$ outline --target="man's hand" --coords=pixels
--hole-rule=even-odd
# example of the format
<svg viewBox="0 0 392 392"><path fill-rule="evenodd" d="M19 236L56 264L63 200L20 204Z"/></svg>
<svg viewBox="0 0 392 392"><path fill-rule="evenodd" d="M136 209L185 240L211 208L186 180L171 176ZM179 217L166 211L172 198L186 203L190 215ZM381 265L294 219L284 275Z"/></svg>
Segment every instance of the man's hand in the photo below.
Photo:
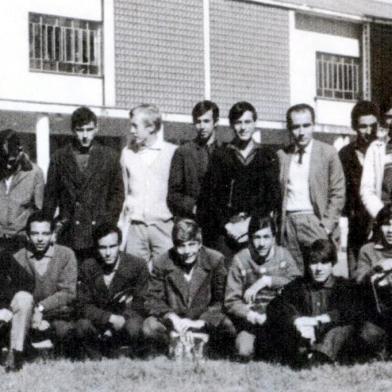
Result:
<svg viewBox="0 0 392 392"><path fill-rule="evenodd" d="M383 259L380 263L381 266L385 272L388 271L392 270L392 259L390 258L386 258L388 259Z"/></svg>
<svg viewBox="0 0 392 392"><path fill-rule="evenodd" d="M324 324L327 323L331 322L331 319L329 315L327 314L323 314L318 316L317 315L316 320L319 322Z"/></svg>
<svg viewBox="0 0 392 392"><path fill-rule="evenodd" d="M123 316L119 315L112 314L109 319L109 323L111 324L114 329L114 330L118 331L122 329L124 325L126 320L125 319Z"/></svg>
<svg viewBox="0 0 392 392"><path fill-rule="evenodd" d="M240 243L247 241L248 226L249 226L250 217L247 217L249 218L239 220L239 221L234 223L230 222L225 225L225 228L228 236Z"/></svg>
<svg viewBox="0 0 392 392"><path fill-rule="evenodd" d="M11 321L13 317L13 313L9 310L5 308L1 309L0 310L0 320L5 322L7 323Z"/></svg>
<svg viewBox="0 0 392 392"><path fill-rule="evenodd" d="M312 344L315 340L315 327L317 326L318 322L317 317L308 317L304 316L306 317L299 317L294 321L294 325L303 338L309 339Z"/></svg>
<svg viewBox="0 0 392 392"><path fill-rule="evenodd" d="M167 316L171 321L173 325L174 330L180 334L181 335L185 333L188 329L194 327L195 322L191 320L186 318L182 318L177 315L173 313L172 313Z"/></svg>
<svg viewBox="0 0 392 392"><path fill-rule="evenodd" d="M267 316L266 318L266 314L260 314L254 311L249 311L247 314L247 321L254 325L262 325L265 323Z"/></svg>
<svg viewBox="0 0 392 392"><path fill-rule="evenodd" d="M204 320L190 320L191 322L191 328L196 329L202 329L206 324Z"/></svg>
<svg viewBox="0 0 392 392"><path fill-rule="evenodd" d="M266 287L270 287L271 285L271 277L267 276L263 276L263 277L259 279L251 286L245 291L244 295L244 299L246 303L251 303L255 301L257 293L261 290Z"/></svg>
<svg viewBox="0 0 392 392"><path fill-rule="evenodd" d="M34 312L32 318L32 328L35 329L39 329L40 326L42 321L43 321L43 313L37 308L39 307L35 307L34 310Z"/></svg>

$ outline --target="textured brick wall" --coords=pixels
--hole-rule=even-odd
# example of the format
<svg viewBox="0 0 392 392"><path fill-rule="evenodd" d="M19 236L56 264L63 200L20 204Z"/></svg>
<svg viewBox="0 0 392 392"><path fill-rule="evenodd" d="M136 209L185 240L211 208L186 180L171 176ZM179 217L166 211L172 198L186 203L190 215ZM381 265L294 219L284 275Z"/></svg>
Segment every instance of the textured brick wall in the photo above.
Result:
<svg viewBox="0 0 392 392"><path fill-rule="evenodd" d="M261 119L268 120L283 120L285 112L290 103L289 76L289 29L288 12L285 10L237 0L211 0L211 62L212 98L218 102L222 110L222 116L227 116L228 111L232 104L239 100L248 100L255 105Z"/></svg>
<svg viewBox="0 0 392 392"><path fill-rule="evenodd" d="M203 0L167 0L163 1L149 0L115 0L115 39L116 61L116 106L128 108L143 101L156 103L165 113L172 113L189 114L195 102L203 98L204 86L203 41Z"/></svg>

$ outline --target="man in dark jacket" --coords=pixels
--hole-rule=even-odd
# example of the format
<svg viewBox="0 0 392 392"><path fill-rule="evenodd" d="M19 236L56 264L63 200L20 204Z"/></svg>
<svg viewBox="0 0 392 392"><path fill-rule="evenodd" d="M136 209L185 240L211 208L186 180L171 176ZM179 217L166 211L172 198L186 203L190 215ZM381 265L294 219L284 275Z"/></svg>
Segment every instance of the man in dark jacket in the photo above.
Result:
<svg viewBox="0 0 392 392"><path fill-rule="evenodd" d="M332 275L332 267L336 262L336 251L334 245L328 240L321 239L314 242L311 246L307 255L308 275L293 281L286 286L280 296L276 297L269 305L267 309L267 317L274 326L275 333L280 342L285 358L295 366L334 362L338 359L344 348L353 342L355 326L361 315L361 302L357 286L343 278L338 278Z"/></svg>
<svg viewBox="0 0 392 392"><path fill-rule="evenodd" d="M144 322L143 331L146 338L156 345L167 348L170 341L170 331L183 337L188 331L197 332L204 332L210 334L212 338L234 336L235 332L233 325L222 311L226 278L226 270L224 264L224 256L217 252L202 246L201 230L195 221L188 219L180 219L174 226L172 235L174 247L153 261L153 268L146 297L145 306L149 316Z"/></svg>
<svg viewBox="0 0 392 392"><path fill-rule="evenodd" d="M354 107L351 113L351 118L352 128L356 131L357 135L356 140L341 149L339 155L341 160L346 181L346 203L342 214L348 218L349 227L347 245L347 252L349 272L351 278L356 268L358 255L360 248L367 240L370 229L370 217L361 200L359 192L364 158L368 146L376 137L380 116L380 112L377 105L368 101L359 101Z"/></svg>
<svg viewBox="0 0 392 392"><path fill-rule="evenodd" d="M122 206L124 195L122 177L118 154L113 150L96 142L95 137L98 131L96 115L89 109L85 107L80 107L72 114L71 125L74 139L72 143L56 151L53 155L50 163L44 195L44 211L49 217L53 217L58 206L61 225L58 242L71 248L75 251L79 264L91 254L93 245L92 234L94 227L106 222L117 222Z"/></svg>
<svg viewBox="0 0 392 392"><path fill-rule="evenodd" d="M216 150L211 158L211 162L204 181L199 202L197 206L197 215L203 231L203 238L206 245L220 251L228 258L247 246L247 227L251 215L259 215L273 211L277 211L280 206L279 165L277 155L270 149L257 144L253 139L253 135L256 129L257 114L255 109L249 102L238 102L230 109L229 116L230 124L236 135L232 142Z"/></svg>
<svg viewBox="0 0 392 392"><path fill-rule="evenodd" d="M130 343L134 349L138 349L141 342L141 335L143 319L143 297L147 288L148 272L146 264L143 260L128 254L120 254L119 250L122 239L120 230L112 224L103 224L94 231L94 241L96 245L96 257L85 260L81 270L81 282L78 294L78 301L81 318L76 325L77 335L88 356L96 358L100 357L102 353L109 354L123 343Z"/></svg>
<svg viewBox="0 0 392 392"><path fill-rule="evenodd" d="M192 112L193 122L197 132L197 137L181 146L175 151L171 165L167 201L170 209L174 216L183 217L194 218L196 214L196 205L204 177L207 171L208 165L212 154L218 145L216 138L216 129L219 119L219 107L213 102L206 100L200 102L195 105Z"/></svg>
<svg viewBox="0 0 392 392"><path fill-rule="evenodd" d="M33 311L34 303L32 293L34 289L34 281L24 269L7 253L2 255L2 264L0 278L0 338L1 342L6 344L9 348L6 364L6 371L17 371L22 367L23 363L25 343L25 339L29 329L31 317ZM10 344L8 344L8 331L10 325Z"/></svg>

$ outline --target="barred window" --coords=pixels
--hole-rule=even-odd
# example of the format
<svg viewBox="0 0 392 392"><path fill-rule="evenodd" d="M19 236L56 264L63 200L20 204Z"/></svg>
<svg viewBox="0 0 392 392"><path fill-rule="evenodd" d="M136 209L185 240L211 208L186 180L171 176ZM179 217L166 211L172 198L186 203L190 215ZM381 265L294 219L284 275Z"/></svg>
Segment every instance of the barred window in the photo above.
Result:
<svg viewBox="0 0 392 392"><path fill-rule="evenodd" d="M345 56L316 52L317 97L347 100L355 100L359 98L360 92L360 58Z"/></svg>
<svg viewBox="0 0 392 392"><path fill-rule="evenodd" d="M101 23L76 19L30 13L29 16L29 48L30 70L89 75L95 75L100 76L102 71L101 68Z"/></svg>

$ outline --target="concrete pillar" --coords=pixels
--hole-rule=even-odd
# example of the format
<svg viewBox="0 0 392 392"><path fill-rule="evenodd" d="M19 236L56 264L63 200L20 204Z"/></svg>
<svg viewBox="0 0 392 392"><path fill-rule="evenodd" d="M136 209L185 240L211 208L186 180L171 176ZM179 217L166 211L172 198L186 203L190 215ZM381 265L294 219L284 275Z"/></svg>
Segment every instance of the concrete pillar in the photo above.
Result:
<svg viewBox="0 0 392 392"><path fill-rule="evenodd" d="M47 115L43 115L37 120L36 127L36 143L37 163L39 167L43 170L46 181L46 177L49 165L50 155L50 131L49 118Z"/></svg>

